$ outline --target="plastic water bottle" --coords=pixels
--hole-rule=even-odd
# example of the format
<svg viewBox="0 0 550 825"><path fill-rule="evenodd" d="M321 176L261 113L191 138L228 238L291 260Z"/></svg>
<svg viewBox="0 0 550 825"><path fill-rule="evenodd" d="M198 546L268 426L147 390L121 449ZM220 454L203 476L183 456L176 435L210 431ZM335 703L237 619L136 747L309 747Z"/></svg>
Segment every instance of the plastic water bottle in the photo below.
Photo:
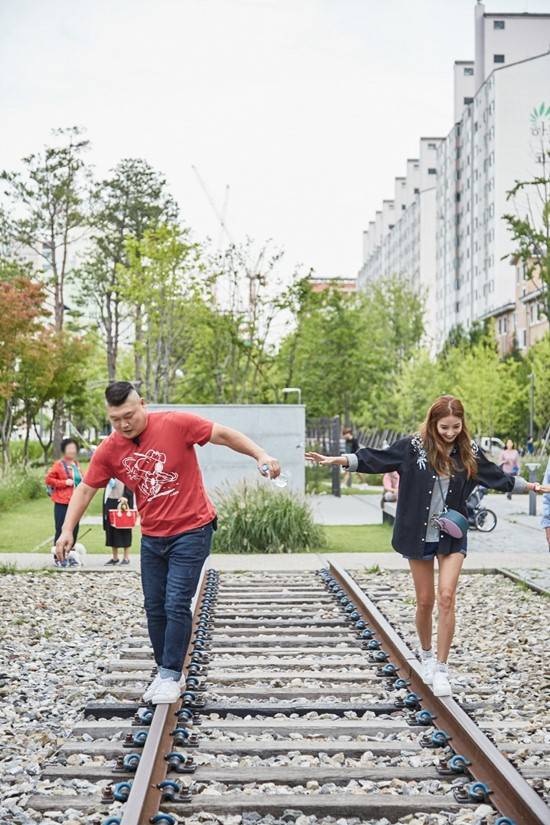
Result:
<svg viewBox="0 0 550 825"><path fill-rule="evenodd" d="M269 475L269 466L265 464L261 466L260 470L262 474L265 478L269 479L271 483L275 486L280 488L284 488L288 486L290 478L290 475L287 473L280 473L278 477L274 478Z"/></svg>

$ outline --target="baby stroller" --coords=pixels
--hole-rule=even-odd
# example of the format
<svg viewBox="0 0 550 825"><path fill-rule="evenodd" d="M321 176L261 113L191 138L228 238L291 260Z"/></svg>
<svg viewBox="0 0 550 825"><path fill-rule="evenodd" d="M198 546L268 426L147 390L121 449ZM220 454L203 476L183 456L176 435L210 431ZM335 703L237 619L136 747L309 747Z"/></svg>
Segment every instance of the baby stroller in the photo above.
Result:
<svg viewBox="0 0 550 825"><path fill-rule="evenodd" d="M491 532L496 527L497 521L497 517L495 513L482 505L482 501L487 493L487 488L478 485L473 490L466 502L469 525L473 528L483 532Z"/></svg>

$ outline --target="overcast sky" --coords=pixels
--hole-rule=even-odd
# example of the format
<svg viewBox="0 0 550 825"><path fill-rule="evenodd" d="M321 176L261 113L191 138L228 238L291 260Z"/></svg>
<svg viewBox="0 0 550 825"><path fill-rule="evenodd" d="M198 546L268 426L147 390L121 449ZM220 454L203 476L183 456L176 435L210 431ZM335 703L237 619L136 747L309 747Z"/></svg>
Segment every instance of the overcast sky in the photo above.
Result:
<svg viewBox="0 0 550 825"><path fill-rule="evenodd" d="M287 262L313 266L319 275L355 275L361 263L361 232L382 200L393 195L393 177L403 173L405 158L416 156L420 135L445 135L452 126L452 60L472 58L474 0L143 0L0 0L0 101L1 105L0 166L13 169L20 157L42 146L54 126L84 125L94 147L89 157L102 175L122 157L143 156L165 174L188 222L198 236L219 236L215 216L190 166L195 163L220 209L226 183L231 187L227 221L233 237L272 238L287 250ZM550 11L550 0L489 0L486 11Z"/></svg>

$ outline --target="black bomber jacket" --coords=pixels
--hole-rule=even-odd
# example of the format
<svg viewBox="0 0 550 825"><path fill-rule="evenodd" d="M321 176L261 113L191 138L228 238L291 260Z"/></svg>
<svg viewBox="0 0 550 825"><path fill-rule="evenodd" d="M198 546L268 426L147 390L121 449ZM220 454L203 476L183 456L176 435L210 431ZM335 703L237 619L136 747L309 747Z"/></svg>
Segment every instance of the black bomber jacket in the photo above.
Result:
<svg viewBox="0 0 550 825"><path fill-rule="evenodd" d="M424 444L419 433L399 440L386 449L361 448L355 453L347 454L350 470L365 473L383 473L396 471L401 475L392 543L395 550L408 558L419 559L423 557L424 546L433 489L437 479L435 472L429 464ZM446 501L447 506L467 516L466 501L477 484L504 492L525 492L527 485L525 481L503 472L499 467L488 459L476 443L471 443L477 462L477 473L469 479L465 470L459 466L451 476ZM454 539L446 533L440 533L439 552L444 554L461 549L463 539ZM456 447L451 454L456 458Z"/></svg>

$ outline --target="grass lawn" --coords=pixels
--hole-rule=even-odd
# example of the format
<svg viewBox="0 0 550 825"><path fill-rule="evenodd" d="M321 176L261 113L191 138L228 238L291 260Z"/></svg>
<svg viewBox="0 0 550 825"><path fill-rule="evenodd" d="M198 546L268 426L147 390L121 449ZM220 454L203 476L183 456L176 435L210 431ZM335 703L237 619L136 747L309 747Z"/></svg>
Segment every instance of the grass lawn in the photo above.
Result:
<svg viewBox="0 0 550 825"><path fill-rule="evenodd" d="M347 487L343 482L341 485L341 495L368 495L381 496L381 489L379 488L375 489L355 486ZM320 486L320 492L322 493L331 494L332 490L331 482L322 482Z"/></svg>
<svg viewBox="0 0 550 825"><path fill-rule="evenodd" d="M327 547L321 552L363 552L367 553L378 552L389 552L393 550L391 543L392 528L386 524L378 525L361 525L325 526L324 530L328 541Z"/></svg>
<svg viewBox="0 0 550 825"><path fill-rule="evenodd" d="M54 530L53 513L53 502L46 497L29 501L23 502L8 512L0 514L0 552L6 553L15 552L40 552L49 553L51 545L47 543L41 547L37 547L49 537L53 537ZM81 533L90 529L83 541L88 551L93 553L106 552L104 541L104 532L101 524L91 526L81 526ZM101 515L102 496L99 492L92 502L87 515Z"/></svg>
<svg viewBox="0 0 550 825"><path fill-rule="evenodd" d="M53 504L48 497L22 503L7 513L0 514L0 553L32 552L48 553L50 549L49 541L41 547L37 547L53 534ZM324 527L328 542L324 552L386 552L391 550L391 528L386 525L349 525L347 526L328 526ZM81 533L88 531L82 539L89 553L106 553L102 525L84 526L81 527ZM90 507L87 515L101 515L101 494L98 492ZM133 549L137 550L139 543L138 534L135 530Z"/></svg>

